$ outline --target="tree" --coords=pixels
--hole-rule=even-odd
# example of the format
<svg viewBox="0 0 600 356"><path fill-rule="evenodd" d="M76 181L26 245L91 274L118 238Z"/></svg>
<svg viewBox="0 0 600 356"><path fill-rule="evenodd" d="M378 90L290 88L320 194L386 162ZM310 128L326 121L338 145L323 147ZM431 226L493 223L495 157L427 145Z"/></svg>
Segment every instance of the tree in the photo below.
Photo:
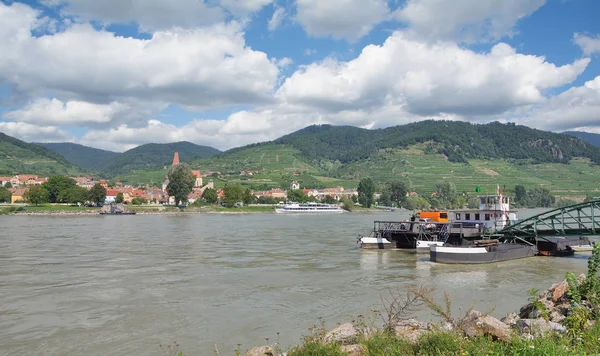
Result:
<svg viewBox="0 0 600 356"><path fill-rule="evenodd" d="M214 204L218 202L219 198L216 190L211 188L208 188L204 190L202 197L206 202L210 204Z"/></svg>
<svg viewBox="0 0 600 356"><path fill-rule="evenodd" d="M322 200L323 203L328 204L334 204L338 203L332 196L328 195L326 195Z"/></svg>
<svg viewBox="0 0 600 356"><path fill-rule="evenodd" d="M140 197L136 197L134 198L133 198L131 203L134 205L138 205L147 204L147 200L144 198Z"/></svg>
<svg viewBox="0 0 600 356"><path fill-rule="evenodd" d="M375 185L373 181L369 176L360 180L357 190L358 194L358 201L363 207L370 208L373 203L373 196L375 192Z"/></svg>
<svg viewBox="0 0 600 356"><path fill-rule="evenodd" d="M30 203L31 204L33 204L37 206L40 204L45 203L49 201L49 192L42 186L35 186L31 188L24 194L24 199Z"/></svg>
<svg viewBox="0 0 600 356"><path fill-rule="evenodd" d="M196 178L191 169L187 164L178 164L170 168L167 175L169 182L166 189L168 194L173 197L177 206L182 202L187 202L188 196L192 191L195 183Z"/></svg>
<svg viewBox="0 0 600 356"><path fill-rule="evenodd" d="M119 192L116 197L115 200L116 203L119 204L124 202L124 197L123 193Z"/></svg>
<svg viewBox="0 0 600 356"><path fill-rule="evenodd" d="M227 183L223 189L223 193L224 195L223 200L227 207L232 207L239 202L243 202L244 197L244 193L241 186L237 184Z"/></svg>
<svg viewBox="0 0 600 356"><path fill-rule="evenodd" d="M527 194L525 187L522 185L516 185L515 188L515 202L518 203L522 203Z"/></svg>
<svg viewBox="0 0 600 356"><path fill-rule="evenodd" d="M245 205L252 204L255 200L255 198L250 189L246 189L244 192L243 198L243 202Z"/></svg>
<svg viewBox="0 0 600 356"><path fill-rule="evenodd" d="M88 195L88 200L98 205L102 203L106 200L106 196L107 190L101 184L97 183L89 190Z"/></svg>
<svg viewBox="0 0 600 356"><path fill-rule="evenodd" d="M7 188L0 186L0 203L9 202L11 202L11 198L12 194Z"/></svg>
<svg viewBox="0 0 600 356"><path fill-rule="evenodd" d="M390 203L395 206L400 207L406 199L406 194L408 190L405 183L400 181L391 181L386 184L383 190L389 194Z"/></svg>
<svg viewBox="0 0 600 356"><path fill-rule="evenodd" d="M300 189L291 189L287 191L287 200L289 201L301 203L306 203L307 201L307 195Z"/></svg>
<svg viewBox="0 0 600 356"><path fill-rule="evenodd" d="M88 190L85 188L77 186L74 186L61 191L57 197L57 201L63 202L63 203L76 204L84 203L88 197Z"/></svg>
<svg viewBox="0 0 600 356"><path fill-rule="evenodd" d="M64 190L77 186L76 182L72 179L65 176L59 175L53 175L45 182L41 185L48 193L48 201L51 203L61 202L58 198L60 193Z"/></svg>
<svg viewBox="0 0 600 356"><path fill-rule="evenodd" d="M454 184L450 182L437 183L435 187L436 188L437 198L439 202L440 207L444 207L449 208L456 204L456 188Z"/></svg>
<svg viewBox="0 0 600 356"><path fill-rule="evenodd" d="M8 189L12 188L12 183L9 181L4 184L4 188Z"/></svg>

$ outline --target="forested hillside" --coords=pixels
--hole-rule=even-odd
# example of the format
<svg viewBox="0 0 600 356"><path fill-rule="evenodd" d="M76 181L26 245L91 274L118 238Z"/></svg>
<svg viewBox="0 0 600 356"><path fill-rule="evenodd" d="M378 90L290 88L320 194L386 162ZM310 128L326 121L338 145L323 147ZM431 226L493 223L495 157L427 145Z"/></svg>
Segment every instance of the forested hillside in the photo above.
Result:
<svg viewBox="0 0 600 356"><path fill-rule="evenodd" d="M49 175L54 174L75 174L82 173L80 169L60 155L52 151L38 145L24 142L0 132L0 175L27 174Z"/></svg>
<svg viewBox="0 0 600 356"><path fill-rule="evenodd" d="M220 153L220 151L212 147L198 145L184 141L180 142L163 144L156 144L154 143L142 145L127 151L119 155L108 163L101 172L109 178L122 174L125 174L134 171L149 171L158 169L171 164L174 152L178 152L180 161L185 161L194 158L206 158Z"/></svg>
<svg viewBox="0 0 600 356"><path fill-rule="evenodd" d="M78 144L65 142L66 143L37 143L37 144L55 152L61 155L70 162L75 164L80 167L89 169L95 171L102 171L110 161L120 155L120 153L104 150L89 147Z"/></svg>
<svg viewBox="0 0 600 356"><path fill-rule="evenodd" d="M318 160L325 159L345 163L354 162L369 157L379 150L393 148L405 148L411 145L424 143L428 145L427 150L444 154L450 162L467 162L470 158L485 159L493 158L529 160L533 163L553 162L558 163L566 163L574 157L588 158L596 164L600 164L600 149L587 144L582 140L569 135L552 133L512 124L491 123L483 125L476 125L464 122L444 121L425 121L416 123L376 130L370 130L347 126L333 126L329 125L311 126L273 141L279 144L287 144L298 149L308 160Z"/></svg>
<svg viewBox="0 0 600 356"><path fill-rule="evenodd" d="M580 138L589 143L595 146L600 147L600 134L576 131L567 131L562 133Z"/></svg>

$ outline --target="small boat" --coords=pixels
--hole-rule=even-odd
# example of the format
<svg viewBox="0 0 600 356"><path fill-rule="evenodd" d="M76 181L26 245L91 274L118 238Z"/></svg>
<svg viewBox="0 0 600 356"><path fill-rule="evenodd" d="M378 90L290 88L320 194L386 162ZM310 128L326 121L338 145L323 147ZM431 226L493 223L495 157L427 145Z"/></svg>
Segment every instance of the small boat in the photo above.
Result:
<svg viewBox="0 0 600 356"><path fill-rule="evenodd" d="M419 253L428 253L430 250L431 246L444 246L444 242L442 241L435 241L421 240L417 240L416 243L416 252Z"/></svg>
<svg viewBox="0 0 600 356"><path fill-rule="evenodd" d="M103 206L100 212L101 215L134 215L137 213L134 211L127 211L122 204L118 204L114 205L111 202L111 204Z"/></svg>
<svg viewBox="0 0 600 356"><path fill-rule="evenodd" d="M470 264L479 264L496 262L535 256L538 252L536 246L532 244L508 243L501 243L497 240L476 240L472 245L462 246L430 246L430 259L432 262L445 263Z"/></svg>
<svg viewBox="0 0 600 356"><path fill-rule="evenodd" d="M318 203L299 203L289 202L291 203L284 204L280 207L275 209L276 213L333 213L342 213L343 209L338 205L334 205Z"/></svg>
<svg viewBox="0 0 600 356"><path fill-rule="evenodd" d="M366 249L391 249L396 247L394 243L391 243L390 241L383 237L361 236L358 241L360 243L360 247Z"/></svg>

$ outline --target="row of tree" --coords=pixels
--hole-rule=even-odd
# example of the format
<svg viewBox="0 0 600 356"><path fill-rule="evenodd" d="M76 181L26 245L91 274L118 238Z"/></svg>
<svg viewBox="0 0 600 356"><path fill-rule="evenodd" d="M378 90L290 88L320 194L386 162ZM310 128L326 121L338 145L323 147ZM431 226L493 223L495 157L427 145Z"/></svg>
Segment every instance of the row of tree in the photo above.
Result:
<svg viewBox="0 0 600 356"><path fill-rule="evenodd" d="M50 177L47 181L38 186L33 186L24 194L24 198L28 203L36 205L47 203L57 203L80 204L88 202L96 204L100 204L104 202L106 198L106 188L97 183L89 190L83 187L77 186L75 180L61 175L55 175Z"/></svg>
<svg viewBox="0 0 600 356"><path fill-rule="evenodd" d="M470 208L476 208L479 203L477 197L466 192L458 192L455 185L450 182L444 182L436 184L434 193L429 197L411 197L407 196L408 188L404 182L398 181L387 182L383 185L378 187L371 178L364 178L359 182L358 189L358 202L363 206L369 208L376 203L385 206L403 207L410 210L435 208L440 209L444 209L461 208L466 206ZM547 188L539 188L539 187L527 189L521 185L516 185L514 191L514 198L513 202L515 206L531 208L538 207L551 207L555 205L556 199ZM379 198L375 201L375 194L378 190L380 193ZM507 193L512 195L512 192Z"/></svg>

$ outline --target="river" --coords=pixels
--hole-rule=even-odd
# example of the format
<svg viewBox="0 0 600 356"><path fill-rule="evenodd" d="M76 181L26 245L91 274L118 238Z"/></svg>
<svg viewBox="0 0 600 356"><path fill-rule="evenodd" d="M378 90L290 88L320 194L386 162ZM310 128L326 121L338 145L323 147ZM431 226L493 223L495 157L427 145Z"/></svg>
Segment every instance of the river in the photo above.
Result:
<svg viewBox="0 0 600 356"><path fill-rule="evenodd" d="M538 257L479 266L432 264L427 257L406 251L361 251L356 242L358 234L369 232L374 220L398 220L408 217L397 212L376 212L311 216L264 214L194 214L111 216L0 216L0 355L165 355L158 345L177 341L186 355L211 355L216 343L221 355L230 355L240 343L242 350L277 340L285 346L299 343L309 327L322 317L330 328L378 308L389 287L398 288L410 283L434 286L438 294L445 290L449 292L456 308L465 309L474 303L478 310L492 310L498 318L526 303L529 288L544 289L564 278L566 271L585 272L588 255L565 258ZM419 311L418 316L430 318L429 312Z"/></svg>

